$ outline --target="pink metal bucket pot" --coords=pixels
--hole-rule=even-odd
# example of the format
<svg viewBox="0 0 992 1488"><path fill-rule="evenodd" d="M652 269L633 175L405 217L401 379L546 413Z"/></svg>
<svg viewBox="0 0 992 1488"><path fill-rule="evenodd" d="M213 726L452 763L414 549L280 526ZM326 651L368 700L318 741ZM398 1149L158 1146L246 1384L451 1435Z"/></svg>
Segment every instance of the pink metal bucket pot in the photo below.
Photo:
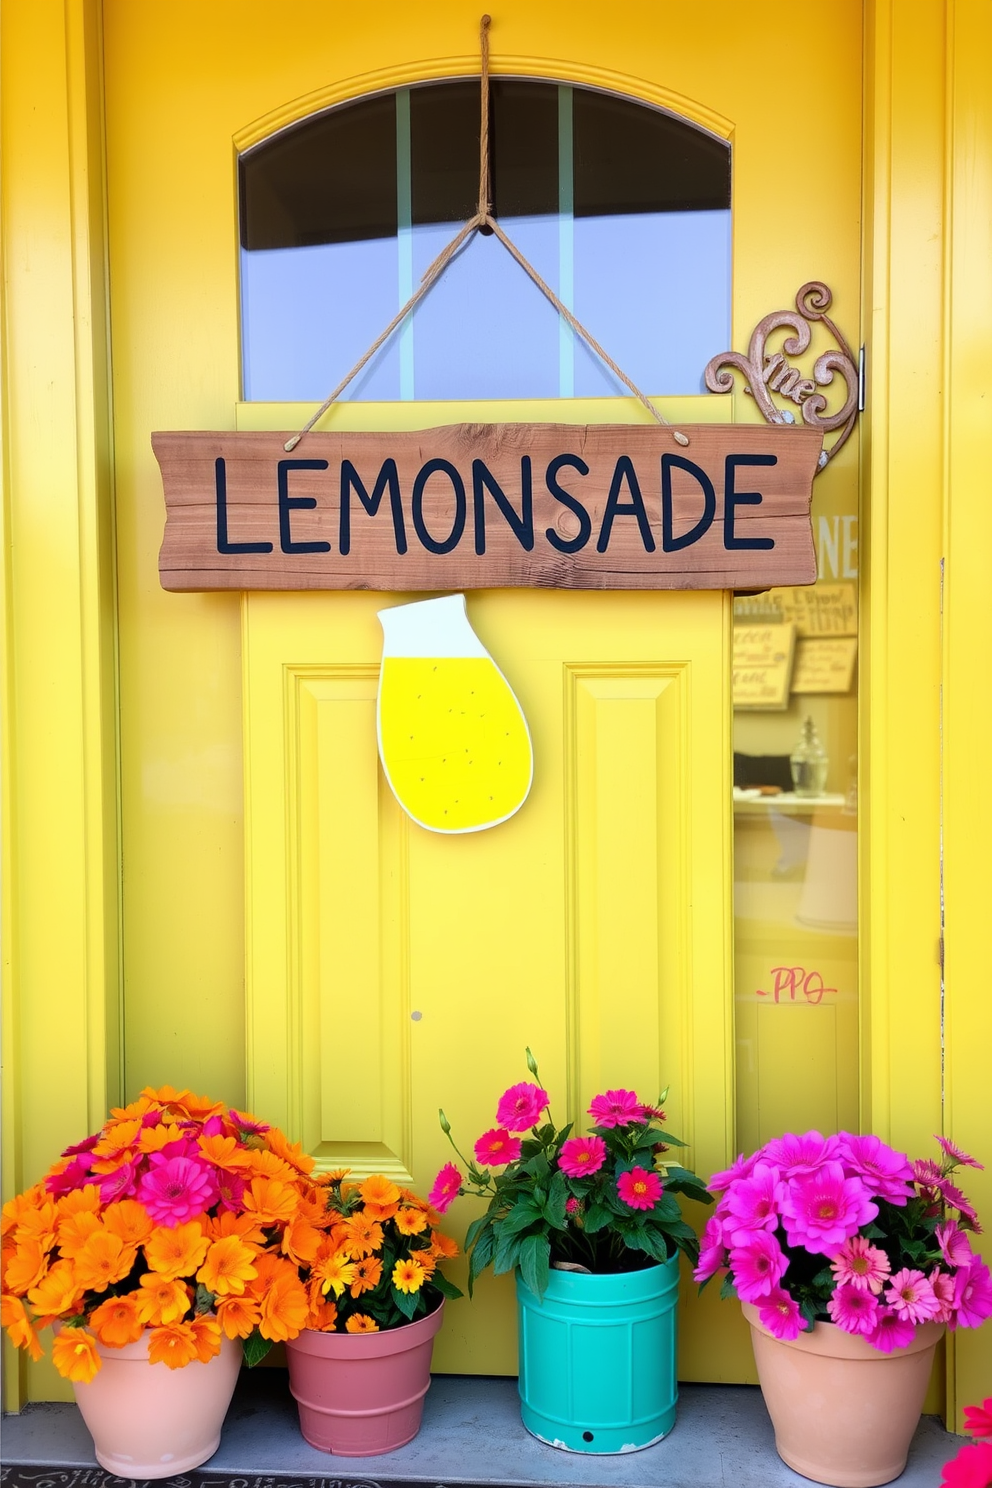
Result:
<svg viewBox="0 0 992 1488"><path fill-rule="evenodd" d="M432 1346L443 1319L443 1302L432 1314L401 1327L370 1334L331 1333L306 1330L286 1344L291 1392L297 1401L303 1438L318 1449L341 1456L370 1456L390 1452L412 1440L420 1428L424 1397L429 1387Z"/></svg>
<svg viewBox="0 0 992 1488"><path fill-rule="evenodd" d="M77 1404L94 1441L97 1460L107 1470L125 1479L159 1479L183 1473L203 1464L218 1448L223 1422L235 1387L242 1358L242 1343L223 1338L220 1353L206 1364L195 1361L179 1369L148 1361L148 1332L136 1342L116 1349L97 1344L103 1365L91 1382L73 1384Z"/></svg>

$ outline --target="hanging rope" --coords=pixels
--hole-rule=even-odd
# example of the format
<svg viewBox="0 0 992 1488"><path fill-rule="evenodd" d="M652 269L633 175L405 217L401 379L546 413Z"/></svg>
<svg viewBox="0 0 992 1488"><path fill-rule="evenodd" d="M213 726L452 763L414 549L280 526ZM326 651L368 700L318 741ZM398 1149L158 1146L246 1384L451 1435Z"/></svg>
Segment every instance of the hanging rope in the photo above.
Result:
<svg viewBox="0 0 992 1488"><path fill-rule="evenodd" d="M491 213L491 156L489 132L490 94L489 67L489 39L490 15L484 15L480 22L481 92L479 189L477 212L436 257L425 272L419 286L382 332L298 433L285 442L284 449L291 452L319 421L348 385L383 345L435 283L475 230L488 229L501 243L575 333L582 337L594 352L630 391L661 426L672 427L649 399L612 359L592 335L562 302L521 251L507 236ZM689 446L689 438L679 430L672 429L672 436L681 447Z"/></svg>

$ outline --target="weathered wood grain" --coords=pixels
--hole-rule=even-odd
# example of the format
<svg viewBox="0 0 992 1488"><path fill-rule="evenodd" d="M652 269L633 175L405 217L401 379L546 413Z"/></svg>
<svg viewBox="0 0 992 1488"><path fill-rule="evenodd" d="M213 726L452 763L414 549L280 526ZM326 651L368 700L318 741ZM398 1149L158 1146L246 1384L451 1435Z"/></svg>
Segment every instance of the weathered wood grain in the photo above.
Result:
<svg viewBox="0 0 992 1488"><path fill-rule="evenodd" d="M812 583L816 576L809 503L823 435L805 426L686 425L687 449L661 426L461 425L414 432L310 434L287 456L284 432L158 432L151 437L163 478L168 517L159 560L161 582L167 590L355 588L422 591L514 586L605 589L753 588ZM726 524L728 469L737 498Z"/></svg>

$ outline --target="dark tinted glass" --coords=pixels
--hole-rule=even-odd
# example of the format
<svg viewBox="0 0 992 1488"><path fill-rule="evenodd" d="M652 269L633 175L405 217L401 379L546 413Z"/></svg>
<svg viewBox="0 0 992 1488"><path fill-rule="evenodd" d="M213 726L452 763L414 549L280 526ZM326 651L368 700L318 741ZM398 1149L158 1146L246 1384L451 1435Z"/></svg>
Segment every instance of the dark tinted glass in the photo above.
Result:
<svg viewBox="0 0 992 1488"><path fill-rule="evenodd" d="M250 250L310 246L395 236L397 225L396 107L394 94L387 94L331 110L288 130L241 157L241 246Z"/></svg>
<svg viewBox="0 0 992 1488"><path fill-rule="evenodd" d="M414 224L463 221L475 214L478 198L480 98L477 80L414 88L410 97L411 131L412 220ZM558 179L558 91L556 85L496 79L491 86L490 135L493 206L497 218L555 214L559 208Z"/></svg>
<svg viewBox="0 0 992 1488"><path fill-rule="evenodd" d="M730 205L730 146L670 116L610 95L577 88L573 90L574 148L574 211L576 218L625 213L645 213L728 209Z"/></svg>

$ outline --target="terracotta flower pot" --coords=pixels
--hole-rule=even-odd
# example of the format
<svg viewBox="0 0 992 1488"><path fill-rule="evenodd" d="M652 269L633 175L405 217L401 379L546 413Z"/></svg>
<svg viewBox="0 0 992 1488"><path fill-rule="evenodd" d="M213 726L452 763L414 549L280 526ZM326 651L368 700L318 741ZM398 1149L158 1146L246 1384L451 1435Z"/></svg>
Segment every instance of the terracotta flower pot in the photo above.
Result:
<svg viewBox="0 0 992 1488"><path fill-rule="evenodd" d="M424 1397L429 1387L433 1340L443 1320L443 1302L433 1313L401 1327L368 1334L327 1333L307 1329L286 1344L291 1392L297 1401L302 1433L307 1442L323 1451L342 1456L371 1456L392 1451L413 1439L420 1429Z"/></svg>
<svg viewBox="0 0 992 1488"><path fill-rule="evenodd" d="M902 1473L926 1394L936 1345L944 1331L944 1324L928 1323L918 1327L912 1344L887 1354L832 1324L817 1322L812 1331L788 1342L775 1338L760 1322L756 1306L741 1303L750 1328L761 1390L775 1430L776 1449L784 1462L805 1477L835 1488L870 1488L890 1482Z"/></svg>
<svg viewBox="0 0 992 1488"><path fill-rule="evenodd" d="M98 1463L126 1480L164 1478L193 1469L211 1457L219 1445L221 1429L235 1387L242 1358L242 1343L223 1338L220 1353L206 1364L196 1361L174 1370L163 1363L148 1363L148 1333L136 1342L117 1349L96 1344L104 1363L91 1382L73 1384L78 1407L92 1436Z"/></svg>

